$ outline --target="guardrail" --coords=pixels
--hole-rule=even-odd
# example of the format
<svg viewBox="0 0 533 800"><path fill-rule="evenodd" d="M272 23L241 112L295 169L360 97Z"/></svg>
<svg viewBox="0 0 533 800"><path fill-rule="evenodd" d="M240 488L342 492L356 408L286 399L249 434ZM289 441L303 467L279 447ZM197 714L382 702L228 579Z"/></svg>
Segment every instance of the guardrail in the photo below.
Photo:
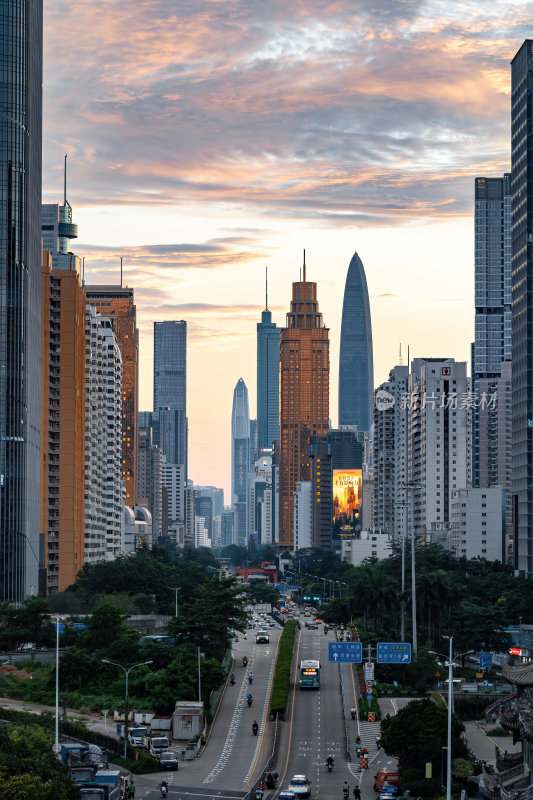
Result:
<svg viewBox="0 0 533 800"><path fill-rule="evenodd" d="M244 797L243 800L254 800L256 791L261 787L263 781L263 775L272 770L276 763L278 751L278 714L276 713L274 724L274 735L271 753L259 777Z"/></svg>
<svg viewBox="0 0 533 800"><path fill-rule="evenodd" d="M347 720L347 713L345 695L343 675L343 664L338 665L340 681L340 685L342 704L344 725L345 737L345 747L346 755L348 762L352 762L352 757L349 748L349 740Z"/></svg>

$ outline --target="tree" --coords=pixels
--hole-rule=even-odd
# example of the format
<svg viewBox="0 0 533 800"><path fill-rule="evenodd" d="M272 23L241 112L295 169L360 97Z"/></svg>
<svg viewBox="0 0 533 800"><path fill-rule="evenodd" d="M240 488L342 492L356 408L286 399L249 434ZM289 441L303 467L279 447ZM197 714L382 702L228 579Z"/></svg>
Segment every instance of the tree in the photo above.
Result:
<svg viewBox="0 0 533 800"><path fill-rule="evenodd" d="M46 599L38 597L25 599L23 605L18 607L8 602L0 603L0 649L11 649L30 642L38 646L52 646L55 642L55 628L48 616L48 603Z"/></svg>
<svg viewBox="0 0 533 800"><path fill-rule="evenodd" d="M279 591L271 584L258 580L253 580L244 587L250 597L251 601L258 603L266 603L273 605L279 601L280 597Z"/></svg>
<svg viewBox="0 0 533 800"><path fill-rule="evenodd" d="M381 722L382 745L386 753L398 757L400 769L415 768L423 771L426 763L432 761L434 774L438 774L441 762L442 747L447 743L447 720L448 712L445 707L437 706L430 698L410 702L393 717L389 715ZM452 713L452 755L456 758L467 757L468 751L461 737L462 722Z"/></svg>
<svg viewBox="0 0 533 800"><path fill-rule="evenodd" d="M3 726L0 730L0 800L76 800L80 796L79 791L70 777L68 767L59 760L52 750L52 742L50 736L39 726L31 725L26 727L12 726Z"/></svg>

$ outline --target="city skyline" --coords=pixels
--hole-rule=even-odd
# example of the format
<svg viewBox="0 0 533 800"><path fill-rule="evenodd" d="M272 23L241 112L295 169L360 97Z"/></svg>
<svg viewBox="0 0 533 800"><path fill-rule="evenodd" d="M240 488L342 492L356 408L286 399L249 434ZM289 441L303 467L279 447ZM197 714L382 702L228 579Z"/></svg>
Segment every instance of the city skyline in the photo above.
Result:
<svg viewBox="0 0 533 800"><path fill-rule="evenodd" d="M241 372L250 389L250 407L255 408L255 324L262 305L249 302L257 297L266 264L269 268L269 300L274 322L280 326L301 250L306 246L310 275L318 282L322 310L331 329L332 364L331 407L335 426L340 313L345 265L356 249L366 267L372 313L376 384L383 382L398 359L399 342L421 357L439 353L446 336L446 352L461 360L469 359L468 343L473 339L472 176L499 176L510 169L510 61L529 33L527 3L468 4L383 4L382 14L373 14L360 3L274 5L270 15L249 1L233 4L230 18L227 3L198 3L195 11L162 2L107 1L104 14L94 14L94 3L50 1L45 18L44 202L55 202L62 189L64 152L69 152L69 194L80 230L75 250L86 258L86 281L96 284L118 284L120 255L124 257L124 281L135 290L140 332L140 408L149 408L153 320L187 318L189 335L190 476L197 482L228 486L228 429L233 385ZM435 274L448 276L439 293L427 280L427 263ZM83 42L75 61L63 59L72 38ZM205 390L205 375L217 389L217 404ZM216 35L217 53L204 47ZM455 326L447 325L452 307ZM181 48L174 46L179 28Z"/></svg>

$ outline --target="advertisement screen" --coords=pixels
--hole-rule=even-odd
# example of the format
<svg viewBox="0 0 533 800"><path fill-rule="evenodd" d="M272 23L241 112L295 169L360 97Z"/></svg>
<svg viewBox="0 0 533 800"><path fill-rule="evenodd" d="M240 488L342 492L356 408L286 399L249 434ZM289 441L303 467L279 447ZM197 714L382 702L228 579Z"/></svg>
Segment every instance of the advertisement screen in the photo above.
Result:
<svg viewBox="0 0 533 800"><path fill-rule="evenodd" d="M362 469L354 469L340 470L336 469L333 472L333 515L334 533L338 536L345 538L354 536L357 531L361 530L362 498Z"/></svg>

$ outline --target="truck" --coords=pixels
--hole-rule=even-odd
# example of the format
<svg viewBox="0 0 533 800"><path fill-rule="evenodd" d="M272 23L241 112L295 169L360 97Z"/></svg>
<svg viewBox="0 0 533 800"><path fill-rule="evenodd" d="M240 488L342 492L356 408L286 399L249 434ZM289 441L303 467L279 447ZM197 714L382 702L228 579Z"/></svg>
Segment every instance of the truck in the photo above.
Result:
<svg viewBox="0 0 533 800"><path fill-rule="evenodd" d="M121 775L120 770L104 769L106 770L99 770L96 774L94 778L94 782L101 784L113 786L121 786L121 780L120 782Z"/></svg>
<svg viewBox="0 0 533 800"><path fill-rule="evenodd" d="M79 786L81 796L82 800L121 800L121 791L120 787L107 784L102 784L95 782L90 782Z"/></svg>
<svg viewBox="0 0 533 800"><path fill-rule="evenodd" d="M148 737L148 729L144 726L136 726L129 729L128 734L128 742L131 746L136 747L140 747L145 746L145 743Z"/></svg>
<svg viewBox="0 0 533 800"><path fill-rule="evenodd" d="M150 741L149 754L156 758L161 753L170 749L170 744L169 739L165 736L158 737L152 737Z"/></svg>

